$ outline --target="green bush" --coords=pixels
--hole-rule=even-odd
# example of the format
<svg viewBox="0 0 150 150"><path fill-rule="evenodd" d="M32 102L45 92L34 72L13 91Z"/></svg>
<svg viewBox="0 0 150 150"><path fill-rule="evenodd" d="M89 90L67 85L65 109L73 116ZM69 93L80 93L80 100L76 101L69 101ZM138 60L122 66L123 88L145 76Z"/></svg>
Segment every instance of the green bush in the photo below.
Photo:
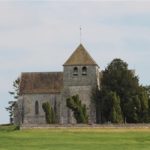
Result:
<svg viewBox="0 0 150 150"><path fill-rule="evenodd" d="M79 100L79 96L78 95L74 95L76 96L73 96L69 98L66 100L67 104L67 107L71 109L73 111L75 119L76 119L77 123L88 123L88 117L87 113L86 109L87 111L86 105L81 104L81 100Z"/></svg>
<svg viewBox="0 0 150 150"><path fill-rule="evenodd" d="M21 129L19 128L21 127L10 124L2 124L4 125L0 125L0 132L3 131L9 132L17 130Z"/></svg>
<svg viewBox="0 0 150 150"><path fill-rule="evenodd" d="M49 124L55 123L56 122L55 119L55 114L53 109L48 102L46 102L42 104L42 107L45 113L46 122Z"/></svg>

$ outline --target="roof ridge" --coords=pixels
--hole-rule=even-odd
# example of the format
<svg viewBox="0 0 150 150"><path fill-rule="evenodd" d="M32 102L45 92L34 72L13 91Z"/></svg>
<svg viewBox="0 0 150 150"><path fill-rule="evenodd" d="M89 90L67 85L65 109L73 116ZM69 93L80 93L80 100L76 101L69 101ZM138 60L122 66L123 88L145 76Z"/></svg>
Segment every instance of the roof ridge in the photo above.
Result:
<svg viewBox="0 0 150 150"><path fill-rule="evenodd" d="M75 50L64 64L64 66L71 65L97 65L97 64L86 49L84 47L81 43L79 45Z"/></svg>
<svg viewBox="0 0 150 150"><path fill-rule="evenodd" d="M34 74L43 73L41 74L48 73L64 73L61 71L57 71L59 72L22 72L22 74L33 74L36 73Z"/></svg>

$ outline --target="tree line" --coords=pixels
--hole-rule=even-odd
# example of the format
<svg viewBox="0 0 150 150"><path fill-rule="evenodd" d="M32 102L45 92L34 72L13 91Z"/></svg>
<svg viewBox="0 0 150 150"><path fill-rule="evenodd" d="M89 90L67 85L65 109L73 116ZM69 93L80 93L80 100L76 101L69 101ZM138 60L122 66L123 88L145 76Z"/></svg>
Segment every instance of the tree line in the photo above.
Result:
<svg viewBox="0 0 150 150"><path fill-rule="evenodd" d="M133 70L128 69L128 64L122 60L120 59L114 59L106 68L102 73L101 82L101 86L100 90L95 90L94 94L94 98L96 106L97 114L97 123L104 123L108 122L117 123L121 123L125 122L130 123L145 123L150 122L150 87L148 86L143 86L139 84L139 81L138 76L135 75L135 71Z"/></svg>

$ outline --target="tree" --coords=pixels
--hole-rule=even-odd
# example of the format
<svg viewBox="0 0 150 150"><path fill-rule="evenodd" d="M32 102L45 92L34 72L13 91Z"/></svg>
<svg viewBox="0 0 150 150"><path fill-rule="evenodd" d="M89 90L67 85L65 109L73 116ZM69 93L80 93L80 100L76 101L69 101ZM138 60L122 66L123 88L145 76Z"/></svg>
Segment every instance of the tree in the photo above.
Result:
<svg viewBox="0 0 150 150"><path fill-rule="evenodd" d="M140 101L138 97L139 96L135 96L128 99L128 100L124 105L124 112L125 116L124 117L126 122L131 123L136 123L141 121L139 121L140 119L139 120L140 116L141 106Z"/></svg>
<svg viewBox="0 0 150 150"><path fill-rule="evenodd" d="M17 105L16 102L17 101L10 101L8 102L9 106L5 108L9 113L10 123L12 124L13 123L14 113L15 106Z"/></svg>
<svg viewBox="0 0 150 150"><path fill-rule="evenodd" d="M139 85L138 77L135 74L133 70L129 70L128 68L128 64L120 59L114 59L107 67L103 72L103 76L101 82L101 90L99 95L100 98L97 99L99 104L101 104L101 107L97 109L101 109L102 118L102 122L105 122L109 120L113 120L114 119L110 119L110 111L112 107L112 112L112 113L115 117L118 111L123 116L124 120L130 123L143 122L147 122L149 119L148 110L150 105L148 95L143 87ZM121 103L117 104L117 108L113 108L115 105L111 102L112 97L114 99L116 103ZM110 94L111 92L115 92L114 96ZM120 105L120 109L118 106Z"/></svg>
<svg viewBox="0 0 150 150"><path fill-rule="evenodd" d="M103 102L99 99L101 99L101 93L100 95L101 91L98 87L94 88L92 90L92 98L91 96L93 104L95 105L96 111L96 123L101 123L102 121L102 112L101 109L102 111L102 106L101 102Z"/></svg>
<svg viewBox="0 0 150 150"><path fill-rule="evenodd" d="M149 98L150 98L150 85L148 86L143 86L143 87L147 93Z"/></svg>
<svg viewBox="0 0 150 150"><path fill-rule="evenodd" d="M49 124L56 123L54 110L53 109L50 105L49 102L46 102L42 104L42 107L45 113L45 118L47 123Z"/></svg>
<svg viewBox="0 0 150 150"><path fill-rule="evenodd" d="M13 85L14 91L9 92L9 94L11 94L12 95L14 100L12 101L10 101L8 102L9 106L5 108L9 113L10 121L11 125L13 123L14 117L15 113L14 115L15 111L14 113L16 106L17 108L17 102L16 101L18 100L19 94L19 90L20 78L17 78L13 83Z"/></svg>
<svg viewBox="0 0 150 150"><path fill-rule="evenodd" d="M122 113L120 105L120 99L115 92L111 91L106 91L102 90L104 91L100 91L101 96L99 100L100 102L100 109L99 109L101 112L101 122L97 122L100 123L102 123L109 122L109 121L113 123L122 123L123 121Z"/></svg>
<svg viewBox="0 0 150 150"><path fill-rule="evenodd" d="M140 88L140 92L139 96L141 105L141 112L140 121L143 122L149 122L150 121L149 108L149 96L147 92L144 87L141 86Z"/></svg>
<svg viewBox="0 0 150 150"><path fill-rule="evenodd" d="M69 98L66 99L67 104L67 108L68 107L73 111L75 119L76 119L77 123L88 123L88 118L86 105L85 104L81 104L81 100L80 100L78 95L74 95L76 96L73 96Z"/></svg>
<svg viewBox="0 0 150 150"><path fill-rule="evenodd" d="M120 100L119 96L117 96L115 92L110 92L110 99L112 104L111 115L111 122L114 123L122 123L123 122L122 113L120 105Z"/></svg>
<svg viewBox="0 0 150 150"><path fill-rule="evenodd" d="M148 114L149 118L148 116L148 122L150 122L150 86L143 86L144 89L147 95L148 101Z"/></svg>
<svg viewBox="0 0 150 150"><path fill-rule="evenodd" d="M13 85L14 91L8 93L12 95L13 95L14 99L18 99L19 95L19 90L20 78L17 78L13 83Z"/></svg>

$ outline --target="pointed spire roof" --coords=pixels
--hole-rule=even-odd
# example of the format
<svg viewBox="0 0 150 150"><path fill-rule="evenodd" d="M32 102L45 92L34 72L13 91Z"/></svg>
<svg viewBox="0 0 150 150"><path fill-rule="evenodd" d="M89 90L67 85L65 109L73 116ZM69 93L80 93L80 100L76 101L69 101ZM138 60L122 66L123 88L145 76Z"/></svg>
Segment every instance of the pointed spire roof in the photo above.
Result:
<svg viewBox="0 0 150 150"><path fill-rule="evenodd" d="M64 64L64 66L77 65L97 65L95 61L94 60L83 46L81 43L69 58Z"/></svg>

